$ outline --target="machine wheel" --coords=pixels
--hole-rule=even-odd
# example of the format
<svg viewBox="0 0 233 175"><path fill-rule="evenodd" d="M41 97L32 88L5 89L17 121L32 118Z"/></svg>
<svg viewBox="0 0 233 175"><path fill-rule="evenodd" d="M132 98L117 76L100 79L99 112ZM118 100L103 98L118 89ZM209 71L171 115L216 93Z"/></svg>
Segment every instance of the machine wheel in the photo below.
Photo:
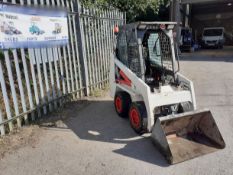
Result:
<svg viewBox="0 0 233 175"><path fill-rule="evenodd" d="M188 112L193 110L193 108L190 102L185 102L180 104L179 105L177 113L178 112L179 113Z"/></svg>
<svg viewBox="0 0 233 175"><path fill-rule="evenodd" d="M128 113L131 101L130 95L128 93L124 92L117 92L115 96L114 101L115 109L117 113L120 117L124 117L122 118L128 117Z"/></svg>
<svg viewBox="0 0 233 175"><path fill-rule="evenodd" d="M140 102L136 103L132 103L129 111L130 124L134 131L139 134L143 134L146 130L146 124L145 120L147 117L146 107L145 106L143 102Z"/></svg>

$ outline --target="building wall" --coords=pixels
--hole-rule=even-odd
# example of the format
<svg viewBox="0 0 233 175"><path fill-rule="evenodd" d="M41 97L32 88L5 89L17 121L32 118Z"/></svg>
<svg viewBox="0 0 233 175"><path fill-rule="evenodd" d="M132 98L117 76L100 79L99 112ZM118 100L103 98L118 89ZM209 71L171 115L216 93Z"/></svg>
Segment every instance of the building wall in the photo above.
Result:
<svg viewBox="0 0 233 175"><path fill-rule="evenodd" d="M225 4L221 4L217 5L212 6L201 7L201 5L195 5L195 6L192 10L190 25L192 28L194 33L196 32L197 37L200 38L204 27L224 27L225 29L226 44L231 45L233 45L233 8L229 7Z"/></svg>

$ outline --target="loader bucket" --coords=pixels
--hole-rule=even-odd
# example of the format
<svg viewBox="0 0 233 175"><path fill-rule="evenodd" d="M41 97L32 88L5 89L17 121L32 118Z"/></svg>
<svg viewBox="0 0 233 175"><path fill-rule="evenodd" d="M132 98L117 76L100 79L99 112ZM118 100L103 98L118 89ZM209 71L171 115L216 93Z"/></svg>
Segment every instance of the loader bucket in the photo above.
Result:
<svg viewBox="0 0 233 175"><path fill-rule="evenodd" d="M203 155L225 148L225 143L222 137L213 117L209 110L205 110L201 111L197 111L163 117L157 119L156 123L153 128L151 137L156 145L164 155L169 162L169 163L174 164L182 162L199 156Z"/></svg>

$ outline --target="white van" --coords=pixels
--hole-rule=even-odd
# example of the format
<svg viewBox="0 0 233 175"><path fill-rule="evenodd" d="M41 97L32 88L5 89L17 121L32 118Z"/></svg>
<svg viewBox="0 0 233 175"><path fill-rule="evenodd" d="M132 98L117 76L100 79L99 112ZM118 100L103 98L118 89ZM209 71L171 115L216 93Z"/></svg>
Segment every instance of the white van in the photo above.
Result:
<svg viewBox="0 0 233 175"><path fill-rule="evenodd" d="M224 27L213 27L209 28L205 28L203 29L202 40L203 47L212 47L223 48L223 46L225 42L224 34L225 30Z"/></svg>

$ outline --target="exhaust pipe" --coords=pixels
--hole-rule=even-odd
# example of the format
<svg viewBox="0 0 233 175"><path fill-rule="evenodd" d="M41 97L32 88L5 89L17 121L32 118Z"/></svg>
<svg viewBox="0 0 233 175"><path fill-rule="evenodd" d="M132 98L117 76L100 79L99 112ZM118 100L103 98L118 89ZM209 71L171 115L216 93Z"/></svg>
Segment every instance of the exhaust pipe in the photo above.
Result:
<svg viewBox="0 0 233 175"><path fill-rule="evenodd" d="M209 110L205 110L201 111L196 111L184 113L176 115L172 115L158 118L153 128L152 133L152 138L154 142L161 152L166 158L170 164L175 164L203 155L225 148L225 143L220 132L212 115Z"/></svg>

